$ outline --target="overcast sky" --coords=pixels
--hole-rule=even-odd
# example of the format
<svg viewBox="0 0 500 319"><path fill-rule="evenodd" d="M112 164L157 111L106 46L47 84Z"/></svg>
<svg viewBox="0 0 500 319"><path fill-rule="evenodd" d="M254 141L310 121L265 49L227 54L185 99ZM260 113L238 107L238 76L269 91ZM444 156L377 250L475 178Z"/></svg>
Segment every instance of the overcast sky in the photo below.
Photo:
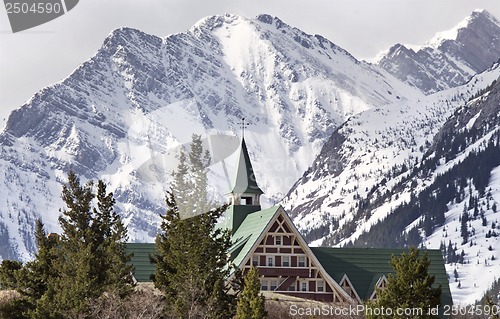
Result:
<svg viewBox="0 0 500 319"><path fill-rule="evenodd" d="M64 16L29 30L12 34L5 7L0 7L0 127L2 127L10 111L20 106L37 91L66 77L78 66L96 53L105 38L113 29L123 26L128 26L162 37L187 30L197 21L206 16L228 13L232 13L252 18L261 13L267 13L278 17L286 23L311 34L320 34L348 51L357 58L369 60L382 51L397 43L418 45L430 40L436 32L448 30L472 13L473 9L486 9L500 20L500 0L312 0L308 1L286 0L255 0L249 1L229 0L80 0L79 4Z"/></svg>

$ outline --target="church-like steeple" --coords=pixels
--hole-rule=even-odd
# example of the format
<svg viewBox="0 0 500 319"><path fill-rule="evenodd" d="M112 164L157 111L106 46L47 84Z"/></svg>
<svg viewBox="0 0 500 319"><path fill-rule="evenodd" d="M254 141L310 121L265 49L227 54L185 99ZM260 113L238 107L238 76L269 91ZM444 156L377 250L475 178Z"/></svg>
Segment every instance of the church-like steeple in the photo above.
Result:
<svg viewBox="0 0 500 319"><path fill-rule="evenodd" d="M260 201L260 197L263 193L257 183L244 138L242 138L241 145L236 168L236 172L231 193L232 199L232 204L226 213L226 227L231 228L233 233L236 231L248 214L261 210Z"/></svg>
<svg viewBox="0 0 500 319"><path fill-rule="evenodd" d="M247 194L258 195L256 196L251 196L257 199L263 192L258 186L256 180L244 138L242 139L235 178L233 185L233 190L230 192L233 194Z"/></svg>

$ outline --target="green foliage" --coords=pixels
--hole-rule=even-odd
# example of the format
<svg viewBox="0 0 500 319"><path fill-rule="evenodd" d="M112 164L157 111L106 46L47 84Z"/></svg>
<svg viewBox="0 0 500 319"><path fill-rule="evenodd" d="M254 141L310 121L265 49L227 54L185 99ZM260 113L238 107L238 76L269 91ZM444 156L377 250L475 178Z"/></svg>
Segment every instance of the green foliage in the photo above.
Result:
<svg viewBox="0 0 500 319"><path fill-rule="evenodd" d="M68 174L68 183L63 187L62 196L66 206L58 220L63 231L60 236L53 234L47 236L42 223L38 220L35 233L38 250L35 259L13 272L18 285L16 289L23 297L11 305L26 318L86 318L89 302L107 292L123 297L133 290L131 272L133 267L127 264L131 256L126 254L124 245L127 238L127 231L119 216L113 209L115 202L112 193L106 193L106 186L101 180L97 184L97 194L94 194L94 185L91 181L82 186L74 172ZM94 198L97 198L97 207L93 207Z"/></svg>
<svg viewBox="0 0 500 319"><path fill-rule="evenodd" d="M22 263L17 261L3 260L0 266L0 289L4 290L17 288L17 280L15 277L15 272L22 268Z"/></svg>
<svg viewBox="0 0 500 319"><path fill-rule="evenodd" d="M368 308L375 310L373 312L367 311L367 318L373 319L378 318L417 318L421 319L430 318L436 318L439 316L428 313L428 309L434 308L440 304L441 287L433 288L434 276L429 275L428 271L430 263L426 253L419 257L419 252L416 248L412 247L408 253L403 253L399 258L395 256L391 259L391 265L395 271L395 275L389 274L387 287L384 289L377 289L377 299L373 302L367 304ZM414 317L408 316L397 316L396 311L397 308L408 309L422 309L422 313ZM394 316L378 316L375 309L383 309L393 309Z"/></svg>
<svg viewBox="0 0 500 319"><path fill-rule="evenodd" d="M494 302L494 300L491 296L487 295L486 295L484 299L485 299L485 305L489 307L489 309L498 309L498 305ZM493 313L494 314L490 316L489 319L500 319L500 314L497 312L492 311Z"/></svg>
<svg viewBox="0 0 500 319"><path fill-rule="evenodd" d="M228 293L229 289L224 283L230 272L228 251L231 246L231 237L230 232L216 227L217 220L226 209L227 205L209 210L204 210L210 206L207 202L206 177L208 162L203 159L203 154L200 136L193 136L189 157L190 163L186 162L187 156L181 155L178 168L174 175L174 183L166 198L167 210L161 225L162 233L158 235L156 240L157 254L152 258L152 262L156 263L156 272L153 279L156 287L164 293L166 299L165 312L179 318L191 317L210 318L230 318L234 312L234 297Z"/></svg>
<svg viewBox="0 0 500 319"><path fill-rule="evenodd" d="M265 300L264 296L260 292L260 282L259 278L258 271L255 267L252 267L249 272L245 275L244 280L244 287L241 293L238 298L237 304L237 308L236 319L261 319L266 318L267 314L265 307Z"/></svg>

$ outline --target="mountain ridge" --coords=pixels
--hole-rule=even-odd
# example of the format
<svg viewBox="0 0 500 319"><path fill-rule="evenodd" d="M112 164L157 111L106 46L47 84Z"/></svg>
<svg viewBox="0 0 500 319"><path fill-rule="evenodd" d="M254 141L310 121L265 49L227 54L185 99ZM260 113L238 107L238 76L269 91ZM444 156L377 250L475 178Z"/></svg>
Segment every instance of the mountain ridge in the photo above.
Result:
<svg viewBox="0 0 500 319"><path fill-rule="evenodd" d="M77 68L65 79L38 92L10 116L0 136L0 184L6 189L0 200L0 258L29 260L35 250L33 236L35 220L41 217L50 231L58 232L58 210L63 207L60 191L70 167L85 180L103 178L117 199L117 209L127 224L131 241L153 242L164 209L163 198L178 151L188 144L192 133L201 134L210 146L212 136L221 137L215 146L222 148L224 156L215 160L210 174L211 194L226 194L231 173L241 117L249 124L245 136L259 186L268 194L267 204L279 201L289 212L309 243L334 245L362 244L362 236L373 236L369 230L389 220L395 211L438 182L424 179L417 167L442 138L448 148L450 134L439 135L448 119L475 98L486 98L489 85L500 76L498 64L481 73L471 75L442 52L429 52L426 61L437 68L442 57L448 64L430 77L426 70L413 73L411 81L394 77L393 61L387 60L387 69L359 60L321 35L309 35L269 15L261 15L254 19L228 14L203 18L185 32L159 37L126 26L112 31L96 54ZM422 213L404 225L404 230L394 226L400 244L430 241L429 248L441 244L426 230L442 227L434 215ZM459 123L467 128L481 122L486 113L472 112ZM463 75L459 82L449 75L458 73ZM473 250L467 250L466 260L472 260ZM415 53L399 45L395 50ZM447 89L431 93L439 84ZM471 273L462 278L475 276L466 266L459 266ZM445 156L437 163L450 165ZM471 288L467 291L472 296L480 290ZM477 196L475 188L466 194ZM428 88L415 85L425 82Z"/></svg>
<svg viewBox="0 0 500 319"><path fill-rule="evenodd" d="M422 46L410 48L399 43L391 47L386 54L379 55L377 64L402 81L419 88L427 94L464 84L475 74L482 72L500 59L500 23L495 17L485 10L476 10L450 31L438 32L435 37Z"/></svg>
<svg viewBox="0 0 500 319"><path fill-rule="evenodd" d="M14 196L0 195L2 222L2 258L29 259L34 250L33 233L35 220L41 216L49 231L57 231L57 211L64 206L58 194L70 168L85 179L104 178L117 198L117 209L128 223L131 240L152 241L156 233L170 167L165 158L174 159L179 147L189 141L191 134L235 134L240 120L244 116L250 125L247 131L250 153L263 188L277 198L287 191L335 127L351 115L377 105L422 95L418 91L400 82L379 68L357 60L349 54L321 37L310 36L285 24L281 20L264 15L257 19L248 19L233 15L206 18L187 31L161 38L127 27L117 29L110 33L94 56L75 69L67 78L38 92L10 116L0 136L0 166L3 172L0 180ZM227 174L218 167L211 175L215 193L226 194ZM227 169L230 173L232 164L228 158Z"/></svg>

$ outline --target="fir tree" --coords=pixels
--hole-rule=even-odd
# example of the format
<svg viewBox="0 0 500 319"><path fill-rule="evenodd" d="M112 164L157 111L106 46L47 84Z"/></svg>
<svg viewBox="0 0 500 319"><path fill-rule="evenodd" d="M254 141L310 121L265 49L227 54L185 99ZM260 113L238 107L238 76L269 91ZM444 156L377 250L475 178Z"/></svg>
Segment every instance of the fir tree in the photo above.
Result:
<svg viewBox="0 0 500 319"><path fill-rule="evenodd" d="M28 309L26 311L27 316L33 318L50 317L45 315L41 315L41 308L39 304L40 299L47 293L49 283L56 279L59 275L54 262L59 258L57 249L59 244L59 237L55 234L48 236L44 230L44 226L41 220L37 220L35 235L36 243L38 250L33 261L27 262L21 270L16 273L16 277L19 285L17 291L21 293L26 303Z"/></svg>
<svg viewBox="0 0 500 319"><path fill-rule="evenodd" d="M256 268L252 267L249 272L245 275L244 280L244 287L241 293L238 298L237 304L237 308L236 319L261 319L266 318L267 312L265 309L265 300L264 296L260 292L260 282L258 272Z"/></svg>
<svg viewBox="0 0 500 319"><path fill-rule="evenodd" d="M63 231L61 235L46 235L41 221L37 221L36 240L38 251L34 260L29 262L15 273L18 285L17 290L22 294L23 308L18 310L27 318L59 318L72 317L85 318L89 300L97 298L106 291L124 296L132 289L131 267L127 263L131 257L125 253L124 242L127 238L126 229L119 215L112 209L115 203L112 193L107 194L105 185L102 181L98 182L97 196L94 192L94 184L90 182L82 186L77 176L71 171L68 176L68 183L63 186L62 197L66 204L59 221ZM92 200L97 197L97 207L93 207Z"/></svg>
<svg viewBox="0 0 500 319"><path fill-rule="evenodd" d="M41 306L48 312L64 313L69 316L76 316L85 312L88 299L96 298L102 294L104 288L98 283L102 282L102 259L97 250L95 223L93 225L93 216L92 201L95 196L92 182L81 185L78 177L71 171L68 176L68 183L63 186L62 198L66 205L66 209L62 210L62 214L59 218L62 232L58 248L60 257L55 264L59 276L54 280L49 282L48 293Z"/></svg>
<svg viewBox="0 0 500 319"><path fill-rule="evenodd" d="M0 266L0 290L16 289L18 285L15 273L22 268L22 263L18 261L7 260L3 260Z"/></svg>
<svg viewBox="0 0 500 319"><path fill-rule="evenodd" d="M156 287L164 293L166 301L165 312L176 317L230 318L234 312L234 297L228 293L229 288L225 284L225 280L230 273L228 251L231 246L230 232L216 227L217 220L226 209L226 205L214 209L208 210L206 183L206 175L208 164L203 158L201 139L194 135L189 156L190 164L186 160L186 156L181 154L178 168L174 174L174 182L166 197L167 211L163 218L161 226L162 233L158 235L156 240L157 254L152 258L152 262L156 263L156 271L153 279ZM181 201L180 206L177 201Z"/></svg>
<svg viewBox="0 0 500 319"><path fill-rule="evenodd" d="M133 266L128 264L132 255L127 254L125 244L128 239L127 230L120 217L116 211L114 211L115 200L112 193L106 193L106 186L103 181L99 181L97 189L97 202L98 210L94 209L94 216L93 225L96 242L94 244L100 259L101 276L98 277L100 281L99 284L103 286L105 290L116 293L122 298L132 291L133 287L132 282L132 274Z"/></svg>
<svg viewBox="0 0 500 319"><path fill-rule="evenodd" d="M430 262L425 252L420 258L417 248L411 247L408 253L404 253L399 257L393 256L390 263L395 271L395 275L389 274L387 287L384 289L377 289L377 300L366 305L372 309L390 308L394 310L399 308L404 308L408 309L415 308L422 309L423 313L417 316L408 318L417 318L421 319L438 317L428 313L428 309L433 308L440 304L441 287L433 288L434 276L429 275L428 271ZM398 318L395 311L393 316L377 316L375 311L371 313L367 310L368 318Z"/></svg>
<svg viewBox="0 0 500 319"><path fill-rule="evenodd" d="M469 217L467 212L465 210L461 218L461 235L463 239L462 244L466 244L468 241L468 235L469 237L468 229L468 225Z"/></svg>

